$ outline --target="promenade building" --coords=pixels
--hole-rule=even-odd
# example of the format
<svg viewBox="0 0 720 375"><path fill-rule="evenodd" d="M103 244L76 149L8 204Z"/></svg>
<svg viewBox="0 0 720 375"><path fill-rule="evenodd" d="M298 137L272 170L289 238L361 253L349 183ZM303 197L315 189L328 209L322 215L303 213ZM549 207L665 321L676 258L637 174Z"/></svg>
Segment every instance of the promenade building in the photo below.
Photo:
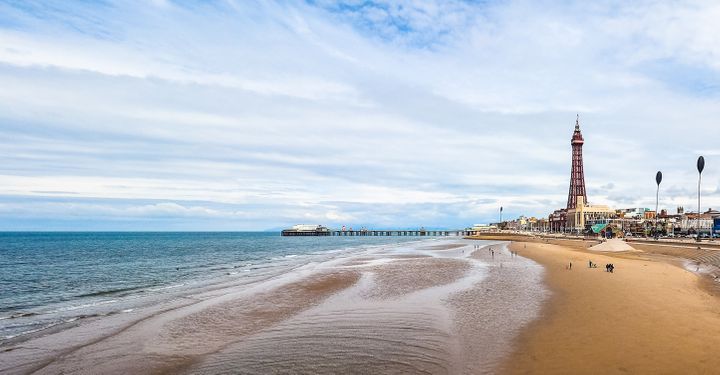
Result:
<svg viewBox="0 0 720 375"><path fill-rule="evenodd" d="M590 226L598 224L609 224L611 220L615 217L615 211L607 206L605 205L585 205L584 198L585 197L579 196L576 199L576 207L568 209L566 214L567 222L567 228L576 233L580 233L588 229Z"/></svg>
<svg viewBox="0 0 720 375"><path fill-rule="evenodd" d="M567 209L559 209L551 213L548 218L549 226L549 230L552 232L565 232L567 224Z"/></svg>
<svg viewBox="0 0 720 375"><path fill-rule="evenodd" d="M715 217L720 217L720 213L711 209L706 212L700 214L693 212L685 214L681 217L679 228L681 233L687 234L688 233L697 233L698 231L701 233L709 233L712 231Z"/></svg>

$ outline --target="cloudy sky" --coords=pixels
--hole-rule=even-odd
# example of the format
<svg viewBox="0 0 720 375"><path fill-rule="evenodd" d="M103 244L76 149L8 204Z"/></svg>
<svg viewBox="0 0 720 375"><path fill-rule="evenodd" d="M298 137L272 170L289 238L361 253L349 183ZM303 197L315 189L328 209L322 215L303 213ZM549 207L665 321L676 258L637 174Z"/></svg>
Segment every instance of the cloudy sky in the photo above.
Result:
<svg viewBox="0 0 720 375"><path fill-rule="evenodd" d="M661 207L697 209L697 157L704 154L707 164L703 177L703 209L720 206L720 6L712 1L367 1L42 1L0 1L0 230L266 230L301 223L380 227L458 227L497 220L499 206L505 206L505 216L546 214L565 205L570 173L570 139L577 112L585 138L585 170L590 202L618 207L655 206L655 172L662 169Z"/></svg>

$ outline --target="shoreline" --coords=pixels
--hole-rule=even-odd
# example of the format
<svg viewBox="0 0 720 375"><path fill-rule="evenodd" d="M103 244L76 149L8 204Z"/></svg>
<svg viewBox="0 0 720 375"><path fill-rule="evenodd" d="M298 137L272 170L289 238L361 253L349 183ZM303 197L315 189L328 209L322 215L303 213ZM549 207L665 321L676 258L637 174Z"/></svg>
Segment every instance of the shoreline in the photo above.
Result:
<svg viewBox="0 0 720 375"><path fill-rule="evenodd" d="M678 265L677 259L661 259L648 253L617 253L591 252L576 243L566 246L547 243L525 242L517 239L509 246L512 250L541 264L545 269L545 282L553 294L544 307L540 318L529 325L515 342L515 352L507 358L501 369L503 373L513 374L530 373L712 373L720 364L715 350L720 344L720 301L704 278ZM607 263L613 263L616 267L615 273L606 273L603 266ZM589 259L598 264L598 268L588 268ZM570 261L574 262L572 270L567 269Z"/></svg>
<svg viewBox="0 0 720 375"><path fill-rule="evenodd" d="M286 254L281 252L277 255L272 254L256 259L234 259L222 264L211 264L204 269L194 268L191 273L180 279L163 279L145 284L139 284L119 290L114 287L97 286L91 293L69 295L62 299L20 307L15 310L4 310L0 315L0 353L33 339L67 330L100 319L146 310L156 310L157 306L167 304L173 300L181 300L187 296L204 295L212 295L233 289L242 288L290 274L312 263L330 262L336 259L389 246L411 245L423 240L414 239L397 243L357 243L341 244L338 248L327 251L307 251L303 249ZM191 265L182 269L189 269L195 266Z"/></svg>
<svg viewBox="0 0 720 375"><path fill-rule="evenodd" d="M255 284L212 290L155 305L151 309L97 319L68 330L39 337L0 353L4 366L1 371L9 373L150 373L221 373L242 371L246 373L337 373L362 369L368 372L464 374L485 373L585 373L708 372L720 364L713 354L720 341L720 303L708 279L694 273L677 258L650 252L596 252L585 249L596 242L570 241L554 243L498 240L453 239L415 242L375 248L299 268L275 278ZM615 263L616 273L605 273L604 263ZM587 268L590 259L600 267ZM572 259L573 270L565 269Z"/></svg>

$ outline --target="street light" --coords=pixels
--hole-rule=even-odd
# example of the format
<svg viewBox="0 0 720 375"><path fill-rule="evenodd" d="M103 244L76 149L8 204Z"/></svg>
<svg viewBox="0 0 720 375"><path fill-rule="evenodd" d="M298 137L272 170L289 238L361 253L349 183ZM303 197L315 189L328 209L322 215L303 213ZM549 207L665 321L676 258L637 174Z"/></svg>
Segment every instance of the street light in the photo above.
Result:
<svg viewBox="0 0 720 375"><path fill-rule="evenodd" d="M656 207L655 214L656 212L655 223L655 229L656 233L655 235L656 239L659 237L657 231L658 231L657 226L659 215L658 211L659 205L659 188L660 184L662 181L662 173L663 172L659 171L656 174L656 182L657 186L656 195Z"/></svg>
<svg viewBox="0 0 720 375"><path fill-rule="evenodd" d="M701 189L700 191L701 183L701 175L705 165L704 157L700 156L697 161L697 169L699 174L698 183L698 200L697 223L697 240L699 243L700 239L700 201Z"/></svg>

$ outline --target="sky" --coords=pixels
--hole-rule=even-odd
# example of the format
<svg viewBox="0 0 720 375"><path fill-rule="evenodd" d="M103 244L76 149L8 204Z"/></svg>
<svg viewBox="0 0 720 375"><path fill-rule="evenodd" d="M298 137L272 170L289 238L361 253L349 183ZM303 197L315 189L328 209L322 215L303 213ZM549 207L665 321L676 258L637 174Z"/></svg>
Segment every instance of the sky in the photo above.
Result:
<svg viewBox="0 0 720 375"><path fill-rule="evenodd" d="M622 208L655 206L655 172L663 171L659 206L674 212L677 206L697 211L697 157L703 154L707 162L702 177L702 210L720 206L720 6L716 1L460 1L456 0L386 1L231 1L0 1L0 230L185 230L210 231L275 230L299 223L376 228L459 228L498 220L501 205L505 216L545 216L566 204L571 162L570 139L578 113L585 141L584 164L589 203Z"/></svg>

